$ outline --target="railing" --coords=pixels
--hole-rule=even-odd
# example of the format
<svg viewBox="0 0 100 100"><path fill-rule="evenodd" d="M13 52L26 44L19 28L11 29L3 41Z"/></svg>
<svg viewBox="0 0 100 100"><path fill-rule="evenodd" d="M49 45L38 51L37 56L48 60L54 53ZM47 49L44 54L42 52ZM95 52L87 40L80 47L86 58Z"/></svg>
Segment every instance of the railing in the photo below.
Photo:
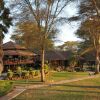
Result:
<svg viewBox="0 0 100 100"><path fill-rule="evenodd" d="M7 61L9 60L3 62L5 66L6 65L10 65L23 64L32 64L33 62L33 60L23 60L11 61Z"/></svg>

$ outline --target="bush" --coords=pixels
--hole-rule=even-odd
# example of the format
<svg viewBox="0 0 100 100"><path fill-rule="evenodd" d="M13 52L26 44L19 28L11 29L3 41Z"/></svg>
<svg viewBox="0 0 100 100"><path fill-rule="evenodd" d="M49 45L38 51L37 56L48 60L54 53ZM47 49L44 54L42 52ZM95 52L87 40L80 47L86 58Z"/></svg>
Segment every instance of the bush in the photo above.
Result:
<svg viewBox="0 0 100 100"><path fill-rule="evenodd" d="M35 75L35 71L34 70L30 70L29 75L30 73L30 76L34 77Z"/></svg>
<svg viewBox="0 0 100 100"><path fill-rule="evenodd" d="M14 74L11 70L8 70L7 77L8 79L12 79L12 78Z"/></svg>
<svg viewBox="0 0 100 100"><path fill-rule="evenodd" d="M62 71L61 66L58 66L56 69L56 71L61 72Z"/></svg>
<svg viewBox="0 0 100 100"><path fill-rule="evenodd" d="M49 71L49 67L46 63L44 66L44 71L46 75Z"/></svg>
<svg viewBox="0 0 100 100"><path fill-rule="evenodd" d="M22 74L23 78L29 78L29 71L24 70L23 72L22 70Z"/></svg>
<svg viewBox="0 0 100 100"><path fill-rule="evenodd" d="M3 96L12 90L13 86L14 85L10 82L6 81L0 81L0 96Z"/></svg>
<svg viewBox="0 0 100 100"><path fill-rule="evenodd" d="M70 67L70 66L66 68L66 71L71 72L73 72L73 70L74 72L73 67Z"/></svg>
<svg viewBox="0 0 100 100"><path fill-rule="evenodd" d="M22 74L22 70L21 67L17 67L16 73L17 73L20 78Z"/></svg>
<svg viewBox="0 0 100 100"><path fill-rule="evenodd" d="M39 71L37 70L35 70L35 72L34 76L38 76L39 75Z"/></svg>

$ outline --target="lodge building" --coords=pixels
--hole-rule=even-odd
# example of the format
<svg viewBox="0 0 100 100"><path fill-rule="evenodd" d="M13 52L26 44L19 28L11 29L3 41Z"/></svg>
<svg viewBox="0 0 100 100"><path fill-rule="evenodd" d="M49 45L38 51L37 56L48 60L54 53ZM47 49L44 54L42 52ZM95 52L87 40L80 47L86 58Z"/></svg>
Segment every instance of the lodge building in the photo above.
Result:
<svg viewBox="0 0 100 100"><path fill-rule="evenodd" d="M11 69L13 70L16 69L17 66L27 66L25 65L29 66L33 66L33 61L34 53L29 51L24 47L17 44L11 41L9 42L8 42L4 44L3 44L2 48L3 47L4 54L3 61L4 67L4 71L8 71L6 70Z"/></svg>

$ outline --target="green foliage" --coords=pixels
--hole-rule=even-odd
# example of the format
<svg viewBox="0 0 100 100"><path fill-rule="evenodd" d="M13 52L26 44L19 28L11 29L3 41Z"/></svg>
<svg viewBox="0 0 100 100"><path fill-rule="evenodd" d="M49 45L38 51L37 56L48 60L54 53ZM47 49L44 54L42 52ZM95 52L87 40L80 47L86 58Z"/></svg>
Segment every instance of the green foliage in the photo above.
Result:
<svg viewBox="0 0 100 100"><path fill-rule="evenodd" d="M44 70L49 70L49 65L47 64L44 65Z"/></svg>
<svg viewBox="0 0 100 100"><path fill-rule="evenodd" d="M22 72L22 76L26 78L30 77L29 76L29 71L25 70Z"/></svg>
<svg viewBox="0 0 100 100"><path fill-rule="evenodd" d="M34 70L35 72L34 76L38 76L39 74L39 70Z"/></svg>
<svg viewBox="0 0 100 100"><path fill-rule="evenodd" d="M3 32L6 33L8 32L8 29L7 28L9 28L12 23L11 22L12 21L12 18L9 16L10 15L10 12L9 9L5 7L5 3L4 0L0 0L0 12L1 14L0 14L0 21L2 21L3 22L3 24L2 23L0 23L0 30L2 32L3 35ZM2 13L1 12L2 12ZM1 33L0 33L1 34ZM0 35L1 36L1 35Z"/></svg>
<svg viewBox="0 0 100 100"><path fill-rule="evenodd" d="M12 18L10 16L10 11L9 10L5 5L5 0L0 0L0 71L0 72L4 71L2 70L3 68L3 64L1 64L1 62L4 62L2 61L3 55L3 51L1 45L2 47L2 43L4 36L4 34L8 32L8 29L12 23L11 24Z"/></svg>
<svg viewBox="0 0 100 100"><path fill-rule="evenodd" d="M25 76L25 77L29 77L29 71L26 71Z"/></svg>
<svg viewBox="0 0 100 100"><path fill-rule="evenodd" d="M37 23L29 22L31 21L27 21L22 23L17 24L17 28L18 27L16 31L17 34L12 35L11 39L12 39L17 43L22 44L20 45L24 45L28 48L36 49L37 50L41 49L41 47L43 43L43 40L42 42L41 38L43 34L41 34L40 35L39 30L36 24ZM54 36L55 38L56 32L55 30L51 31L54 33L53 35L48 37L45 41L46 41L45 46L46 49L49 49L53 48L54 42L52 39ZM23 35L20 34L21 32L22 34ZM38 42L39 41L41 42Z"/></svg>
<svg viewBox="0 0 100 100"><path fill-rule="evenodd" d="M21 77L22 73L22 68L21 67L17 67L16 73Z"/></svg>
<svg viewBox="0 0 100 100"><path fill-rule="evenodd" d="M12 90L13 86L13 84L11 82L7 81L0 81L0 96L3 96L8 93L8 92Z"/></svg>
<svg viewBox="0 0 100 100"><path fill-rule="evenodd" d="M7 78L12 79L12 78L14 74L11 70L8 70L7 77Z"/></svg>
<svg viewBox="0 0 100 100"><path fill-rule="evenodd" d="M34 70L30 70L30 74L33 78L35 75L35 71Z"/></svg>
<svg viewBox="0 0 100 100"><path fill-rule="evenodd" d="M45 64L44 67L44 71L46 75L49 71L49 68L48 64Z"/></svg>
<svg viewBox="0 0 100 100"><path fill-rule="evenodd" d="M70 51L68 50L75 51L77 50L80 43L77 41L69 41L65 42L63 45L58 46L58 49L65 50L67 50Z"/></svg>

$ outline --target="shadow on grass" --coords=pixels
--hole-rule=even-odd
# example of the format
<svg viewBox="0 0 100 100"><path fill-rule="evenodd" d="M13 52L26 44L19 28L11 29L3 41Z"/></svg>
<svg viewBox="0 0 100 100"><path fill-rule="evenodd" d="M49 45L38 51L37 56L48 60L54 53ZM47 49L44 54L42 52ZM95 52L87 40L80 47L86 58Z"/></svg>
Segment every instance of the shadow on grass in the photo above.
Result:
<svg viewBox="0 0 100 100"><path fill-rule="evenodd" d="M50 86L62 86L73 87L86 88L93 88L100 89L100 86L87 86L75 85L71 85L59 84L54 84Z"/></svg>
<svg viewBox="0 0 100 100"><path fill-rule="evenodd" d="M58 92L62 93L60 92L65 93L63 92L68 93L91 93L100 94L100 92L92 91L87 90L89 91L86 90L66 90L54 89L53 90L47 89L37 89L35 90L42 91L52 92L56 92L60 93ZM31 90L33 89L28 89Z"/></svg>

